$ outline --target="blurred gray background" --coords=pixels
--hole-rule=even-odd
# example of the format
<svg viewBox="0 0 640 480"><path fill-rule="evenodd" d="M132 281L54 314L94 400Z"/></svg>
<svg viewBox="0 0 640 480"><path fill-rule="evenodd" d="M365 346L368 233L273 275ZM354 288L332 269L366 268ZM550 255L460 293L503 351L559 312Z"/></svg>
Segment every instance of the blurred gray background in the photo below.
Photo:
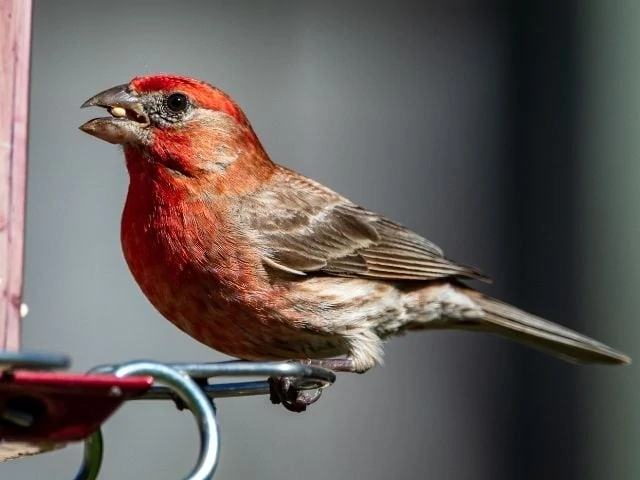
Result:
<svg viewBox="0 0 640 480"><path fill-rule="evenodd" d="M450 258L480 266L496 280L486 291L608 342L635 357L640 357L639 151L640 87L640 4L632 1L386 2L114 1L34 1L25 301L31 306L22 337L25 349L68 352L78 372L99 364L146 358L168 361L214 361L226 358L194 342L158 315L135 286L120 252L119 222L128 182L120 150L81 133L76 127L97 113L78 109L94 93L146 73L173 72L205 79L230 93L244 109L273 159L331 186L354 201L403 222L442 246ZM388 343L386 365L361 376L343 376L307 414L294 415L262 398L219 400L218 407L223 436L218 479L603 479L636 480L640 475L640 419L637 411L640 382L636 368L576 367L491 337L457 332L411 335ZM101 479L178 479L190 471L199 445L192 418L167 402L125 405L105 426L106 455ZM81 448L75 445L62 451L0 465L1 479L71 478L80 462Z"/></svg>

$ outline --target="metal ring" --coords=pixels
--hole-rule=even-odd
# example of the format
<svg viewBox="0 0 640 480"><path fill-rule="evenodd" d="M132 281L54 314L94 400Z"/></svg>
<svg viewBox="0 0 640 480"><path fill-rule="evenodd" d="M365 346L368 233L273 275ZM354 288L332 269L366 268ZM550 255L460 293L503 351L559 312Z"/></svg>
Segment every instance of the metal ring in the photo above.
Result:
<svg viewBox="0 0 640 480"><path fill-rule="evenodd" d="M102 463L103 455L103 438L100 428L85 441L84 445L83 462L81 467L74 480L96 480L98 476Z"/></svg>
<svg viewBox="0 0 640 480"><path fill-rule="evenodd" d="M214 412L212 403L196 383L186 374L164 364L154 362L143 361L124 364L115 369L114 376L123 377L137 375L152 375L157 383L170 387L182 400L192 413L197 421L200 437L200 450L197 464L184 480L207 480L213 477L218 463L219 455L219 430ZM96 445L92 443L98 433L85 440L85 453L82 466L78 475L75 480L95 480L99 471L102 455L89 454L88 450ZM83 474L92 474L95 476L79 476Z"/></svg>

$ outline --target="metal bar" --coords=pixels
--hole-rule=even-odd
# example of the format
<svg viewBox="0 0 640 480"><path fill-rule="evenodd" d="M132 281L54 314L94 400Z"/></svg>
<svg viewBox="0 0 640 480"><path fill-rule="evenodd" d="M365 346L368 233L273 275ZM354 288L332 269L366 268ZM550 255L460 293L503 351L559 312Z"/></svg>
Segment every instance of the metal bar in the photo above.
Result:
<svg viewBox="0 0 640 480"><path fill-rule="evenodd" d="M270 387L267 381L255 381L253 382L240 382L210 385L202 387L203 392L211 399L252 396L266 395L270 393ZM154 386L143 394L131 400L169 400L173 399L172 391L166 387Z"/></svg>
<svg viewBox="0 0 640 480"><path fill-rule="evenodd" d="M34 370L47 370L45 371L67 369L71 360L67 355L31 352L9 352L0 350L0 373L7 371L19 369Z"/></svg>
<svg viewBox="0 0 640 480"><path fill-rule="evenodd" d="M27 131L31 21L32 0L0 0L0 288L3 294L0 306L0 350L17 350L20 345L20 316L22 296L24 220L26 177Z"/></svg>
<svg viewBox="0 0 640 480"><path fill-rule="evenodd" d="M183 372L193 378L232 377L294 377L302 380L307 379L313 384L321 383L322 387L335 382L335 373L326 369L301 363L285 362L256 362L237 360L212 363L181 363L167 364L172 368ZM90 373L110 373L121 366L117 365L102 365L92 369ZM317 386L309 386L308 389L320 387Z"/></svg>
<svg viewBox="0 0 640 480"><path fill-rule="evenodd" d="M263 362L229 361L213 363L176 363L167 366L182 372L195 379L205 379L219 377L287 377L296 379L295 386L297 390L312 390L324 388L334 383L336 378L334 372L319 367L289 362ZM211 399L249 396L264 395L269 394L270 388L267 381L240 381L231 383L221 383L202 386L202 390ZM142 395L134 398L134 400L168 400L175 399L173 393L170 389L159 386L154 386ZM120 366L116 365L104 365L93 368L90 373L112 373Z"/></svg>

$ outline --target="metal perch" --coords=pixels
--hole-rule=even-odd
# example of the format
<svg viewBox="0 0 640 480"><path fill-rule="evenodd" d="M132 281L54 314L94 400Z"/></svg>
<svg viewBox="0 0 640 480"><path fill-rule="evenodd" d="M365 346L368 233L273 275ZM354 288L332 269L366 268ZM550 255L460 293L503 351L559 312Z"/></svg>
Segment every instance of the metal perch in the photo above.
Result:
<svg viewBox="0 0 640 480"><path fill-rule="evenodd" d="M208 385L201 388L194 380L207 380L220 377L286 377L294 379L297 390L323 389L335 382L335 373L322 368L287 362L278 363L264 362L259 363L240 361L198 364L192 363L167 365L148 361L137 361L118 366L114 365L97 367L90 373L102 373L122 377L134 375L151 375L155 381L154 385L144 393L132 399L141 400L171 400L178 396L195 417L200 433L200 450L197 464L184 480L203 480L212 478L217 467L220 441L214 406L210 399L242 396L263 395L269 393L269 383L265 381L241 381ZM81 468L75 480L95 480L99 474L103 453L102 431L98 430L85 441L85 451Z"/></svg>

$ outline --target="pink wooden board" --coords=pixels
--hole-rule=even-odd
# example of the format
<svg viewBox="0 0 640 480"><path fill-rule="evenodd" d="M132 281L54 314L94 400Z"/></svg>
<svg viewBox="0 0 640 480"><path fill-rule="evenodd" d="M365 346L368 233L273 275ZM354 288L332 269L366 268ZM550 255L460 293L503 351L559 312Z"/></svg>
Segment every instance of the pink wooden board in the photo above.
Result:
<svg viewBox="0 0 640 480"><path fill-rule="evenodd" d="M23 253L26 170L27 131L31 21L32 0L0 0L0 290L3 294L0 300L0 350L17 350L20 346L20 313L23 278Z"/></svg>

